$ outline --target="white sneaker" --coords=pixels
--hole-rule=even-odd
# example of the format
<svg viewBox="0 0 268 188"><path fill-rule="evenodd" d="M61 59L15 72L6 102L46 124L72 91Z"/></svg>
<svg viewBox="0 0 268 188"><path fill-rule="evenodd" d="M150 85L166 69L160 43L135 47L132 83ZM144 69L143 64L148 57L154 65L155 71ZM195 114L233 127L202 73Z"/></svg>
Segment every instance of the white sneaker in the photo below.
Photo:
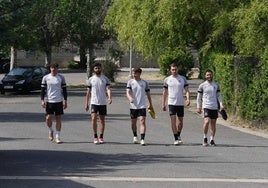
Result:
<svg viewBox="0 0 268 188"><path fill-rule="evenodd" d="M174 143L174 145L179 145L179 140L175 140Z"/></svg>
<svg viewBox="0 0 268 188"><path fill-rule="evenodd" d="M178 141L180 145L181 144L183 143L181 137L178 137Z"/></svg>
<svg viewBox="0 0 268 188"><path fill-rule="evenodd" d="M99 142L98 138L94 138L93 141L94 144L99 144Z"/></svg>
<svg viewBox="0 0 268 188"><path fill-rule="evenodd" d="M54 137L53 136L53 131L50 131L49 133L49 137L48 137L50 141L53 141Z"/></svg>
<svg viewBox="0 0 268 188"><path fill-rule="evenodd" d="M57 138L55 140L56 144L61 144L62 142L59 137L55 137Z"/></svg>
<svg viewBox="0 0 268 188"><path fill-rule="evenodd" d="M141 140L140 143L143 147L144 146L146 145L144 140Z"/></svg>
<svg viewBox="0 0 268 188"><path fill-rule="evenodd" d="M174 145L178 145L182 144L182 142L180 138L179 139L174 141Z"/></svg>
<svg viewBox="0 0 268 188"><path fill-rule="evenodd" d="M133 137L133 142L134 144L138 144L139 142L137 137L135 137L137 136Z"/></svg>
<svg viewBox="0 0 268 188"><path fill-rule="evenodd" d="M204 138L203 143L204 148L205 147L209 145L207 139L208 138Z"/></svg>

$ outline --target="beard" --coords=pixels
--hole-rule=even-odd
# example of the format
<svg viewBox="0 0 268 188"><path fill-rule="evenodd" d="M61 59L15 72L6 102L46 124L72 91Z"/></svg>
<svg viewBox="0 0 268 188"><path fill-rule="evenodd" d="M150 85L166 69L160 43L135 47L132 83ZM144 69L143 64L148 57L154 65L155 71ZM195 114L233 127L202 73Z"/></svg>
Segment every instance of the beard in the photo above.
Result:
<svg viewBox="0 0 268 188"><path fill-rule="evenodd" d="M100 75L101 73L101 71L95 71L95 72L96 75Z"/></svg>

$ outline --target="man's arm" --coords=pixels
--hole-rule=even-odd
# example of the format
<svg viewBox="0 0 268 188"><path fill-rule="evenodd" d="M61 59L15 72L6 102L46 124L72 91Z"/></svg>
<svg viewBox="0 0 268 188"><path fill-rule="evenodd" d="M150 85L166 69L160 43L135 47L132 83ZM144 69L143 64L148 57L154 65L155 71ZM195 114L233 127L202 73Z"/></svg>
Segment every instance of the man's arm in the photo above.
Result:
<svg viewBox="0 0 268 188"><path fill-rule="evenodd" d="M127 88L126 93L126 95L130 103L133 103L134 101L133 97L132 99L131 89Z"/></svg>
<svg viewBox="0 0 268 188"><path fill-rule="evenodd" d="M202 101L203 94L203 90L199 85L197 96L197 113L201 114L202 110L201 111Z"/></svg>
<svg viewBox="0 0 268 188"><path fill-rule="evenodd" d="M91 96L91 90L89 87L87 90L86 97L85 106L85 110L88 111L89 109L89 100Z"/></svg>
<svg viewBox="0 0 268 188"><path fill-rule="evenodd" d="M43 78L41 84L41 105L44 109L46 105L45 103L45 100L44 100L46 92L46 83L44 77Z"/></svg>
<svg viewBox="0 0 268 188"><path fill-rule="evenodd" d="M107 86L106 89L107 94L108 98L108 104L111 104L112 103L112 99L111 90L110 86Z"/></svg>
<svg viewBox="0 0 268 188"><path fill-rule="evenodd" d="M189 106L190 104L190 91L188 87L189 86L185 87L186 97L186 106Z"/></svg>
<svg viewBox="0 0 268 188"><path fill-rule="evenodd" d="M163 88L162 99L162 110L165 111L166 111L166 99L168 94L168 90L165 88Z"/></svg>

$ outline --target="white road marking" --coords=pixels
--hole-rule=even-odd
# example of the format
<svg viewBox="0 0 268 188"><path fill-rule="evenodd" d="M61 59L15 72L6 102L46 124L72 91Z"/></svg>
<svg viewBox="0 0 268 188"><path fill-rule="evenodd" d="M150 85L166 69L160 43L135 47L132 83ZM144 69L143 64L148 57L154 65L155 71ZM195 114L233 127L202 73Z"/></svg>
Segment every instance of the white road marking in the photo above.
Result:
<svg viewBox="0 0 268 188"><path fill-rule="evenodd" d="M254 179L236 178L230 179L232 178L163 178L143 177L101 177L103 176L95 177L89 177L69 176L0 176L0 180L52 180L56 181L63 180L71 180L76 182L93 181L108 181L129 182L213 182L234 183L268 183L268 179Z"/></svg>

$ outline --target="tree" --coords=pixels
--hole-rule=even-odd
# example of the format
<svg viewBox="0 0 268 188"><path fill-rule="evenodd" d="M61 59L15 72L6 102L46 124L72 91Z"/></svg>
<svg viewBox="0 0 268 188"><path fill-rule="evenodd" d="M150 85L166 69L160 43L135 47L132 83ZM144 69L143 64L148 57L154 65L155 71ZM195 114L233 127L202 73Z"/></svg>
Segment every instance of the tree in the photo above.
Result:
<svg viewBox="0 0 268 188"><path fill-rule="evenodd" d="M189 47L193 47L197 49L200 49L204 42L207 41L208 37L212 29L211 19L216 13L215 11L216 1L209 1L205 0L195 1L157 0L145 0L141 1L137 0L115 0L108 12L105 22L105 27L115 32L119 41L122 46L129 46L131 40L134 40L134 45L136 50L142 53L142 55L148 58L155 56L160 56L173 50Z"/></svg>
<svg viewBox="0 0 268 188"><path fill-rule="evenodd" d="M86 54L89 53L90 63L91 65L94 58L92 54L94 48L94 44L101 42L107 38L106 33L101 28L102 23L108 7L110 3L110 0L102 0L104 1L96 0L63 0L64 4L61 11L66 19L65 24L66 30L68 34L67 37L71 42L79 46L80 50L79 49L80 57L80 68L85 68L87 65L88 72L90 76L90 65L85 64L87 63Z"/></svg>
<svg viewBox="0 0 268 188"><path fill-rule="evenodd" d="M233 17L235 29L233 37L235 45L239 54L249 56L260 57L268 47L268 0L254 0L246 6L242 6L242 7L237 9L233 13Z"/></svg>
<svg viewBox="0 0 268 188"><path fill-rule="evenodd" d="M33 29L31 33L36 39L38 43L38 47L41 51L45 52L45 66L49 66L52 60L52 46L59 46L61 41L66 38L67 34L66 30L64 26L65 20L64 14L62 13L61 8L64 4L64 1L50 0L36 0L33 4L29 13L29 25L31 25Z"/></svg>
<svg viewBox="0 0 268 188"><path fill-rule="evenodd" d="M11 56L10 69L13 69L14 65L16 62L16 49L18 48L22 48L26 49L30 47L29 46L31 39L28 34L29 32L29 28L27 24L26 25L27 15L28 10L29 12L29 8L31 5L31 1L27 0L20 0L16 1L1 1L0 4L1 13L0 14L0 30L1 34L0 43L0 47L3 48L8 49L6 48L11 48L10 52Z"/></svg>

